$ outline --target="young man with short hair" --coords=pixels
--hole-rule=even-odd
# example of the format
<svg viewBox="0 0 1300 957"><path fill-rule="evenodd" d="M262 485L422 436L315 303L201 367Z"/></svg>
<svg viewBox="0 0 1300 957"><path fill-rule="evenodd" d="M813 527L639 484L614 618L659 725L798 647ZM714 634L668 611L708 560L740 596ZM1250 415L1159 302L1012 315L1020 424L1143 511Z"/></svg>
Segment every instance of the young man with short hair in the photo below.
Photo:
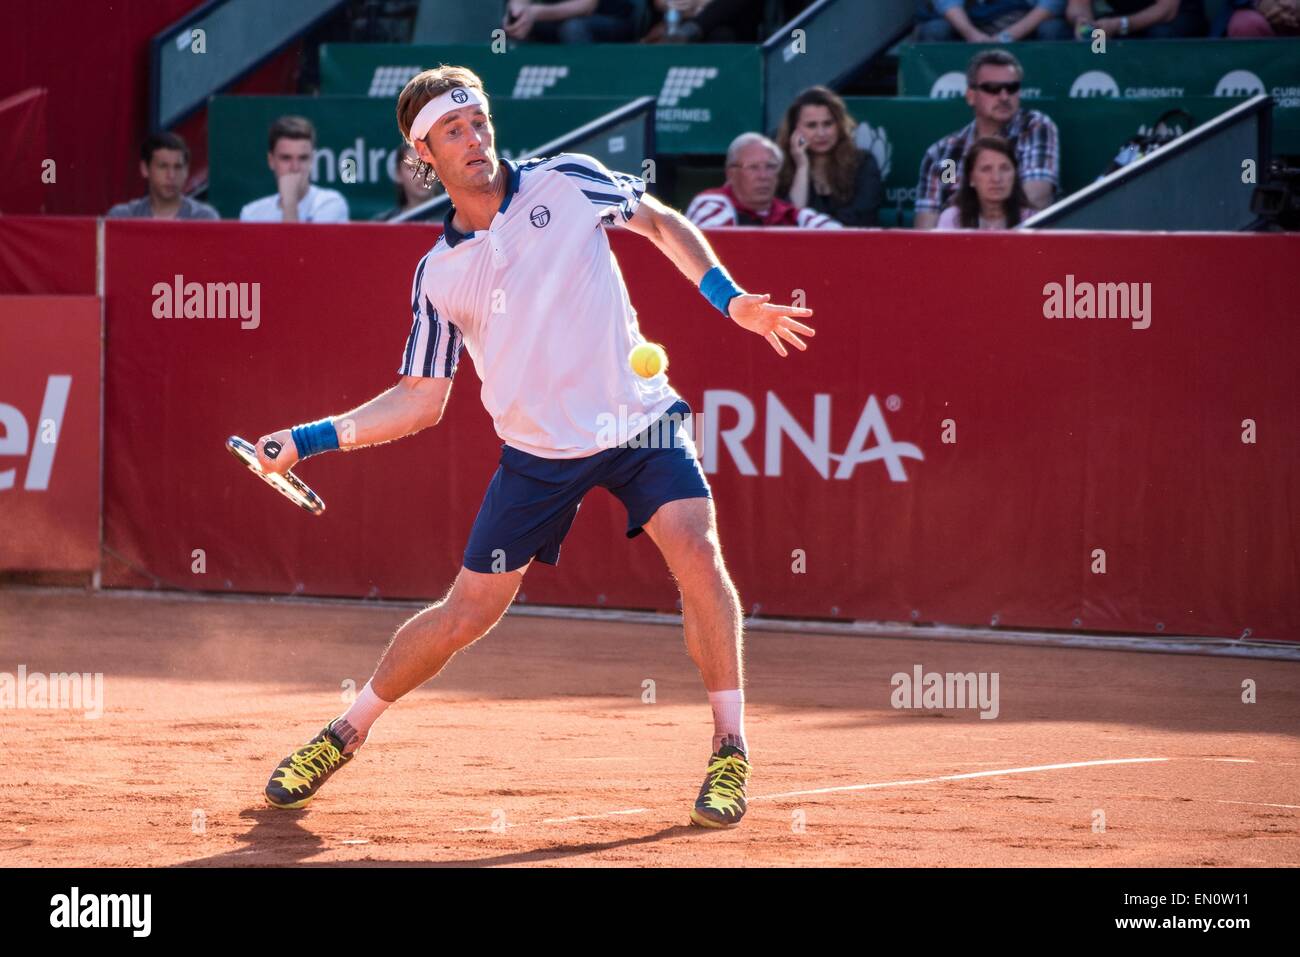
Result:
<svg viewBox="0 0 1300 957"><path fill-rule="evenodd" d="M316 137L314 126L304 117L284 116L275 121L269 130L267 164L277 180L277 192L246 204L241 210L240 220L252 222L295 222L340 223L350 220L346 199L338 191L313 185L310 180Z"/></svg>
<svg viewBox="0 0 1300 957"><path fill-rule="evenodd" d="M142 218L196 220L217 220L220 216L213 207L184 195L184 187L188 177L190 156L188 147L183 139L174 133L162 132L148 136L142 146L139 170L147 185L147 194L139 199L114 205L106 215L111 218Z"/></svg>

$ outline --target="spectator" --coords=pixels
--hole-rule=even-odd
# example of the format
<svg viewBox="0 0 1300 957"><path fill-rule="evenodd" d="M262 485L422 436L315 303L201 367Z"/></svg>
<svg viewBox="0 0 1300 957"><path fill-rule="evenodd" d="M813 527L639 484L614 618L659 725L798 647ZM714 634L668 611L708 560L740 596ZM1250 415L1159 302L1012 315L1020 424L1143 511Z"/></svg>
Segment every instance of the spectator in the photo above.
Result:
<svg viewBox="0 0 1300 957"><path fill-rule="evenodd" d="M856 147L854 136L856 125L840 97L824 86L814 86L800 93L786 110L776 139L783 152L783 162L776 191L796 206L813 209L852 227L871 227L877 225L877 213L883 199L882 176L874 155Z"/></svg>
<svg viewBox="0 0 1300 957"><path fill-rule="evenodd" d="M432 173L418 158L414 146L403 141L397 153L396 170L396 206L375 216L375 220L388 221L412 208L440 195L442 191Z"/></svg>
<svg viewBox="0 0 1300 957"><path fill-rule="evenodd" d="M1300 35L1300 0L1236 0L1236 9L1232 10L1227 26L1227 36L1234 38L1263 38Z"/></svg>
<svg viewBox="0 0 1300 957"><path fill-rule="evenodd" d="M146 181L147 194L139 199L114 205L106 215L111 218L143 218L217 220L220 216L213 207L184 196L183 189L188 177L190 154L187 144L179 135L163 132L150 135L143 143L139 168L142 178Z"/></svg>
<svg viewBox="0 0 1300 957"><path fill-rule="evenodd" d="M921 163L915 210L915 228L933 229L940 213L962 178L962 162L973 141L984 136L1000 136L1014 145L1020 177L1031 206L1041 209L1051 204L1059 178L1058 131L1052 120L1041 112L1021 109L1019 92L1023 71L1017 59L1005 50L986 50L975 55L968 66L966 100L976 116L970 124L931 145Z"/></svg>
<svg viewBox="0 0 1300 957"><path fill-rule="evenodd" d="M1101 29L1110 38L1147 38L1160 39L1205 36L1208 28L1202 0L1108 0L1107 5L1113 15L1098 17L1098 4L1090 0L1069 0L1066 16L1073 29L1078 30L1083 38L1092 29Z"/></svg>
<svg viewBox="0 0 1300 957"><path fill-rule="evenodd" d="M1070 26L1063 17L1067 0L917 0L917 24L915 39L922 42L951 41L962 39L970 42L1005 43L1028 39L1041 40L1066 40L1072 37Z"/></svg>
<svg viewBox="0 0 1300 957"><path fill-rule="evenodd" d="M654 9L659 18L645 38L645 42L662 43L718 42L723 43L756 43L761 39L764 11L764 0L654 0Z"/></svg>
<svg viewBox="0 0 1300 957"><path fill-rule="evenodd" d="M782 155L775 142L760 134L751 132L741 134L733 140L728 148L726 182L723 186L704 190L693 199L686 212L687 217L699 227L738 226L795 226L805 228L842 228L842 223L814 210L800 208L777 197L776 190Z"/></svg>
<svg viewBox="0 0 1300 957"><path fill-rule="evenodd" d="M311 185L310 179L316 136L314 127L308 119L296 116L282 116L273 123L269 131L267 162L277 181L277 192L246 204L241 210L240 220L255 222L303 222L332 223L347 222L349 218L348 206L343 196L337 191Z"/></svg>
<svg viewBox="0 0 1300 957"><path fill-rule="evenodd" d="M1013 228L1037 211L1028 204L1018 172L1015 152L1007 141L999 137L982 137L974 142L964 158L962 182L951 203L941 214L936 228L940 230L963 229L997 230Z"/></svg>
<svg viewBox="0 0 1300 957"><path fill-rule="evenodd" d="M635 39L638 5L646 0L509 0L502 24L507 35L517 41L575 44L605 42L627 42Z"/></svg>

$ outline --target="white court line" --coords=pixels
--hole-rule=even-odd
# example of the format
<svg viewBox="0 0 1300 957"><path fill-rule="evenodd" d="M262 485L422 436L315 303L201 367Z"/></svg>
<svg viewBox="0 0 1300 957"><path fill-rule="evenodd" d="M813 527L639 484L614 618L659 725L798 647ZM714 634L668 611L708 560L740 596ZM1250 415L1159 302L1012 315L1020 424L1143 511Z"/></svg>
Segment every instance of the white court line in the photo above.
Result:
<svg viewBox="0 0 1300 957"><path fill-rule="evenodd" d="M954 780L1075 768L1144 763L1167 762L1170 758L1122 758L974 772L928 778L832 787L749 797L749 803L759 800L774 800L788 797L883 788L912 786ZM647 808L636 808L586 815L580 815L561 818L549 818L538 821L455 828L453 832L496 831L535 824L561 823L580 820L589 820L621 815L627 815L649 812Z"/></svg>
<svg viewBox="0 0 1300 957"><path fill-rule="evenodd" d="M507 822L503 825L491 825L454 828L453 832L459 833L479 831L497 831L513 827L526 826L531 823L551 824L603 818L613 816L646 813L650 809L642 808L634 808L584 815L575 815L557 818L549 818L536 822L519 822L515 823Z"/></svg>
<svg viewBox="0 0 1300 957"><path fill-rule="evenodd" d="M633 809L621 810L591 815L576 815L559 818L552 818L544 819L541 823L563 823L573 821L617 815L628 815L641 813L645 813L650 809L642 808L637 808Z"/></svg>
<svg viewBox="0 0 1300 957"><path fill-rule="evenodd" d="M1300 805L1278 804L1273 803L1253 802L1226 800L1216 800L1216 803L1243 805L1271 807L1275 808L1292 809L1300 810Z"/></svg>
<svg viewBox="0 0 1300 957"><path fill-rule="evenodd" d="M1169 758L1129 758L1125 759L1110 759L974 772L928 778L833 787L787 792L750 798L750 803L757 800L772 800L790 797L895 787L912 786L947 781L1075 768L1127 764L1165 762Z"/></svg>

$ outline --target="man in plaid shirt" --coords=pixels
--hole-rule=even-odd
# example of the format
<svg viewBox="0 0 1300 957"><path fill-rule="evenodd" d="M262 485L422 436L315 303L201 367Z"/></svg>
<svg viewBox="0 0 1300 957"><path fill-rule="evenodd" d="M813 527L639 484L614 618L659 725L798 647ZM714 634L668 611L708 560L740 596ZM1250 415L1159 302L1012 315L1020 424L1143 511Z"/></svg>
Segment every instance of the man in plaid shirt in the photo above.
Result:
<svg viewBox="0 0 1300 957"><path fill-rule="evenodd" d="M982 136L1000 136L1014 144L1020 176L1031 205L1039 210L1052 203L1059 180L1058 128L1049 117L1039 111L1022 109L1020 105L1020 87L1023 71L1019 61L1004 50L988 50L975 55L968 66L966 100L976 114L974 120L962 129L937 141L926 152L921 163L915 208L915 229L933 229L943 208L953 196L962 180L964 156L972 143Z"/></svg>

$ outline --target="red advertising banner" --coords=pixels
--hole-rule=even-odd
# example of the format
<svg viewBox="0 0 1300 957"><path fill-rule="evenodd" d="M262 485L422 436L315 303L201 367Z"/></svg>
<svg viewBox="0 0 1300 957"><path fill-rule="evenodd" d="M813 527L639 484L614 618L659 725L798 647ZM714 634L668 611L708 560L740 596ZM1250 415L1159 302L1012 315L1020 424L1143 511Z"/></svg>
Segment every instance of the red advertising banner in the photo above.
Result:
<svg viewBox="0 0 1300 957"><path fill-rule="evenodd" d="M99 550L100 410L100 306L97 297L49 296L0 296L0 570L85 571L96 569Z"/></svg>
<svg viewBox="0 0 1300 957"><path fill-rule="evenodd" d="M116 3L86 3L81 0L44 0L40 3L5 4L5 29L0 32L0 98L39 85L47 90L48 157L57 162L54 182L43 185L45 211L63 214L102 215L113 203L137 197L144 192L138 170L139 147L149 131L149 43L155 34L199 6L203 0L128 0ZM6 169L6 177L28 174ZM41 183L41 169L30 174Z"/></svg>
<svg viewBox="0 0 1300 957"><path fill-rule="evenodd" d="M48 90L37 87L0 99L0 169L8 171L0 180L0 210L8 214L37 214L44 211L45 197L55 175L55 169L48 145L46 116Z"/></svg>
<svg viewBox="0 0 1300 957"><path fill-rule="evenodd" d="M97 221L91 218L23 216L0 216L0 294L96 295L96 263Z"/></svg>
<svg viewBox="0 0 1300 957"><path fill-rule="evenodd" d="M741 284L815 309L810 351L785 358L720 316L651 244L627 232L610 234L645 335L667 346L672 383L697 411L696 440L715 492L723 547L747 609L765 615L1292 639L1299 637L1300 409L1294 386L1300 331L1286 310L1300 239L1293 236L841 233L719 229L709 238ZM298 470L329 505L319 519L297 509L247 474L222 448L230 433L247 438L351 408L393 384L409 326L412 269L437 234L432 227L107 223L106 582L197 589L354 596L437 597L449 586L501 446L480 403L472 361L462 363L447 415L437 428L388 446L312 459ZM674 609L677 594L651 541L624 539L625 516L613 497L596 490L583 505L557 567L533 566L522 589L527 603ZM162 319L178 285L238 290L228 315Z"/></svg>

